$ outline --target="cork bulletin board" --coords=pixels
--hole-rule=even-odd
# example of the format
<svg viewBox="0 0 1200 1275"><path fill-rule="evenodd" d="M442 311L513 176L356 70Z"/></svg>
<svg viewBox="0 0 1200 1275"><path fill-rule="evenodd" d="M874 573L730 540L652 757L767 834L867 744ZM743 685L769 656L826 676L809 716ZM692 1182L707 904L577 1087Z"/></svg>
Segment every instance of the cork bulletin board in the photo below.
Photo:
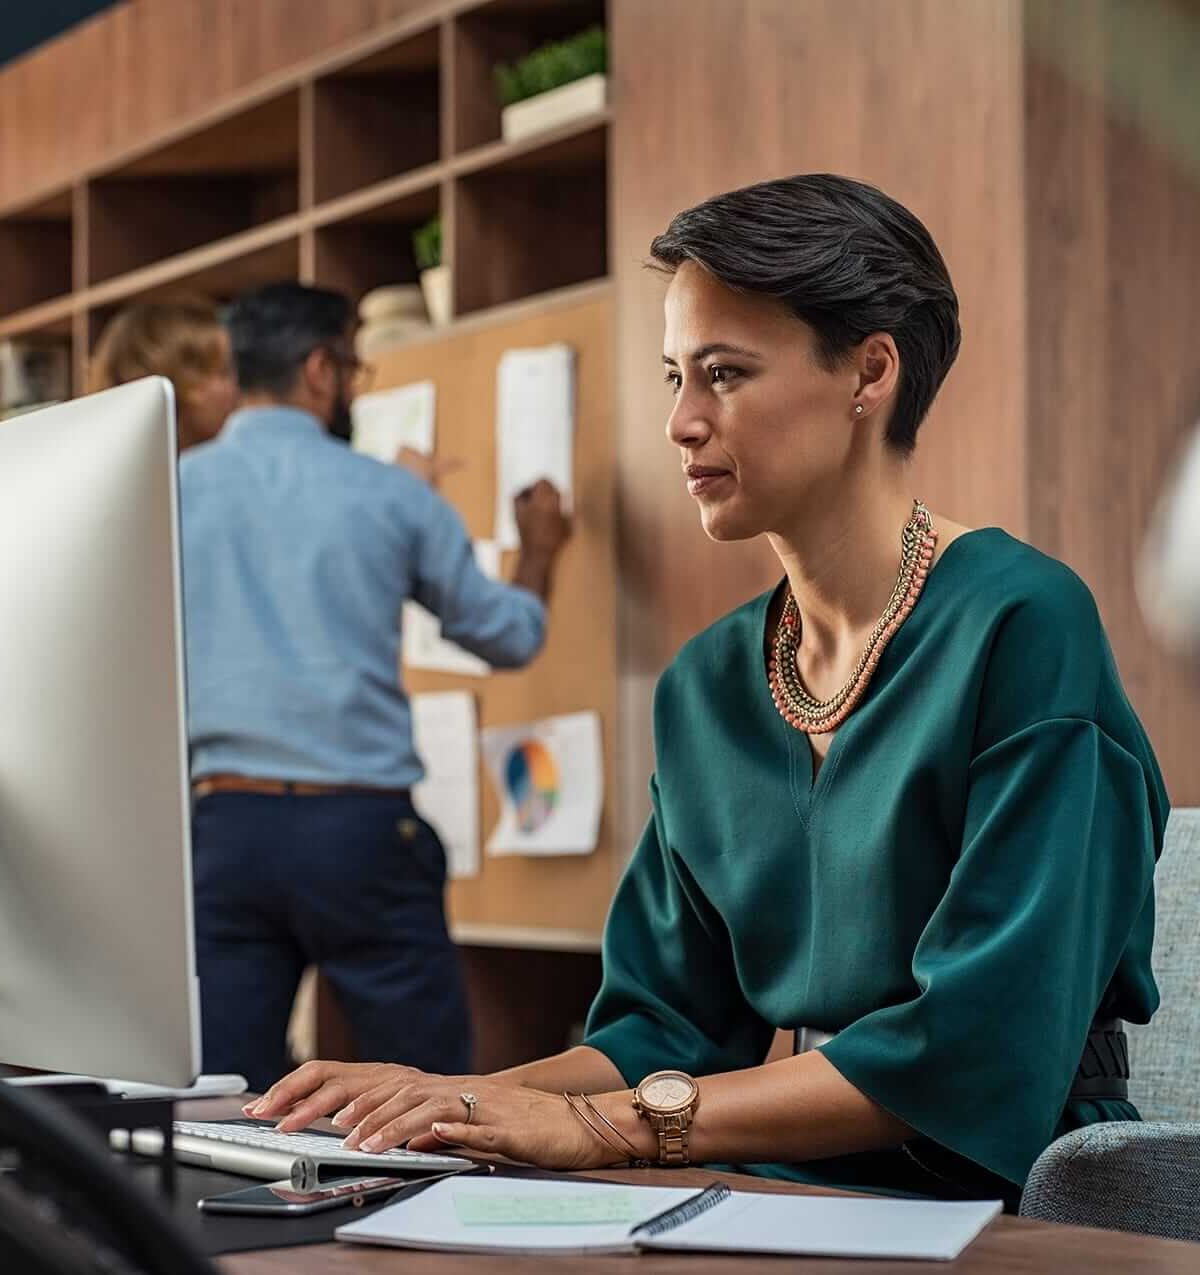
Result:
<svg viewBox="0 0 1200 1275"><path fill-rule="evenodd" d="M436 384L436 455L463 459L465 468L442 479L440 491L459 511L473 540L493 537L496 494L496 380L498 360L506 350L563 342L574 348L576 360L573 535L560 556L554 573L546 645L530 667L480 678L423 670L402 670L409 693L466 689L475 696L479 727L509 725L589 709L600 715L605 775L604 802L597 849L587 856L489 857L481 851L500 813L490 778L480 769L480 874L450 883L447 907L453 931L465 941L508 941L514 945L586 947L600 935L623 856L615 845L614 737L617 686L614 485L612 300L606 284L564 304L523 314L518 306L506 317L475 327L465 323L446 334L375 356L377 389L429 379ZM511 579L516 553L504 554L501 577Z"/></svg>

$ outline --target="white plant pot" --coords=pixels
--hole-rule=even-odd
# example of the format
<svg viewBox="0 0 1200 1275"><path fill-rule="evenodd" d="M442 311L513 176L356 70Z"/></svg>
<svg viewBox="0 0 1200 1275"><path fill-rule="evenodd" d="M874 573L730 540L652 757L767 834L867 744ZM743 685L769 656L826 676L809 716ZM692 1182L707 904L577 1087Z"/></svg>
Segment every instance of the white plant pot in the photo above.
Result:
<svg viewBox="0 0 1200 1275"><path fill-rule="evenodd" d="M420 282L430 322L435 326L446 326L451 320L452 279L450 265L442 265L420 272Z"/></svg>
<svg viewBox="0 0 1200 1275"><path fill-rule="evenodd" d="M372 361L383 351L405 343L415 337L428 333L432 326L427 316L422 299L422 309L419 317L380 320L360 325L355 336L355 352L362 361Z"/></svg>
<svg viewBox="0 0 1200 1275"><path fill-rule="evenodd" d="M510 142L563 125L573 120L601 110L605 107L607 99L607 76L596 73L504 108L501 114L502 140Z"/></svg>

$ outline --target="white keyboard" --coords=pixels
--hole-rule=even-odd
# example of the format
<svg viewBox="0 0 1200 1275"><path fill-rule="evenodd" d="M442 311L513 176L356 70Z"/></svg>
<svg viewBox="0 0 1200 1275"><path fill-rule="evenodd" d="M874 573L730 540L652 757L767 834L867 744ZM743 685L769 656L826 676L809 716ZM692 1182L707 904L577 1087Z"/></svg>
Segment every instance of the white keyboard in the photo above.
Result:
<svg viewBox="0 0 1200 1275"><path fill-rule="evenodd" d="M178 1161L270 1181L290 1179L295 1190L309 1190L320 1181L360 1173L376 1176L420 1177L458 1172L475 1168L471 1161L455 1156L413 1152L399 1148L377 1153L343 1149L340 1136L310 1131L292 1134L278 1133L269 1123L246 1120L226 1122L176 1121L173 1127L173 1156ZM110 1137L114 1148L150 1155L162 1154L162 1136L157 1130L135 1130L132 1135L118 1130Z"/></svg>

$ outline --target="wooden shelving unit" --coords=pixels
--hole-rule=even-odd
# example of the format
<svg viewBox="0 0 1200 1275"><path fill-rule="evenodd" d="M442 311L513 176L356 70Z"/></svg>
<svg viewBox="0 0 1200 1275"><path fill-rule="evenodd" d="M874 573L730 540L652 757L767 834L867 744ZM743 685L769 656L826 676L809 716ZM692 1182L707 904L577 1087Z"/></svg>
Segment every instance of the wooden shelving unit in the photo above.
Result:
<svg viewBox="0 0 1200 1275"><path fill-rule="evenodd" d="M197 291L221 302L258 283L289 277L342 289L356 298L375 286L416 280L410 233L435 213L443 215L445 259L453 266L455 317L484 317L499 307L604 279L608 272L608 110L515 145L502 142L492 66L606 18L605 0L484 0L433 7L306 65L135 150L110 156L72 184L0 210L0 337L71 342L76 391L83 387L90 351L109 316L129 301Z"/></svg>

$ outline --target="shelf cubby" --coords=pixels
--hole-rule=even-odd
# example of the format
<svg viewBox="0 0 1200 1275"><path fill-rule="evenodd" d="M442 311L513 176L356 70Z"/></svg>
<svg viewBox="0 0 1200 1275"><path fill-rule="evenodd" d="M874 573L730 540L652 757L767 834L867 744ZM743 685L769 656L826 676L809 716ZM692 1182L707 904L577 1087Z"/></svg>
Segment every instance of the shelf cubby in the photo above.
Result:
<svg viewBox="0 0 1200 1275"><path fill-rule="evenodd" d="M594 25L606 24L605 0L495 0L459 15L453 20L452 43L455 66L455 85L452 121L452 147L455 154L501 139L501 108L495 84L494 69L497 63L514 61L549 41L568 37Z"/></svg>
<svg viewBox="0 0 1200 1275"><path fill-rule="evenodd" d="M456 181L453 262L471 265L454 271L455 313L462 316L539 293L599 278L607 274L607 116L601 120L511 148L494 148L501 154L486 154L487 166L467 164Z"/></svg>
<svg viewBox="0 0 1200 1275"><path fill-rule="evenodd" d="M92 286L297 212L299 204L299 93L295 89L230 116L218 123L154 149L92 179L88 186L87 280Z"/></svg>
<svg viewBox="0 0 1200 1275"><path fill-rule="evenodd" d="M440 185L421 188L358 212L344 219L318 226L315 232L315 258L314 281L319 285L344 291L357 303L364 293L379 285L415 282L418 276L412 245L412 231L440 211Z"/></svg>
<svg viewBox="0 0 1200 1275"><path fill-rule="evenodd" d="M272 282L299 277L299 235L288 235L275 241L238 251L236 244L225 245L223 251L200 251L174 262L157 266L127 282L119 279L110 286L93 290L91 306L82 314L82 325L76 339L76 392L83 392L90 358L109 319L130 304L199 296L224 305L241 293Z"/></svg>
<svg viewBox="0 0 1200 1275"><path fill-rule="evenodd" d="M160 300L182 295L200 295L222 304L244 292L269 283L299 277L299 234L290 233L271 238L266 242L246 242L240 238L200 249L124 279L115 280L111 286L92 289L91 308L97 310L134 301Z"/></svg>
<svg viewBox="0 0 1200 1275"><path fill-rule="evenodd" d="M313 86L313 191L317 205L386 179L436 162L440 156L440 32L434 27L375 52L316 79Z"/></svg>
<svg viewBox="0 0 1200 1275"><path fill-rule="evenodd" d="M0 223L0 316L9 316L67 295L72 291L73 191L69 189L5 216Z"/></svg>

